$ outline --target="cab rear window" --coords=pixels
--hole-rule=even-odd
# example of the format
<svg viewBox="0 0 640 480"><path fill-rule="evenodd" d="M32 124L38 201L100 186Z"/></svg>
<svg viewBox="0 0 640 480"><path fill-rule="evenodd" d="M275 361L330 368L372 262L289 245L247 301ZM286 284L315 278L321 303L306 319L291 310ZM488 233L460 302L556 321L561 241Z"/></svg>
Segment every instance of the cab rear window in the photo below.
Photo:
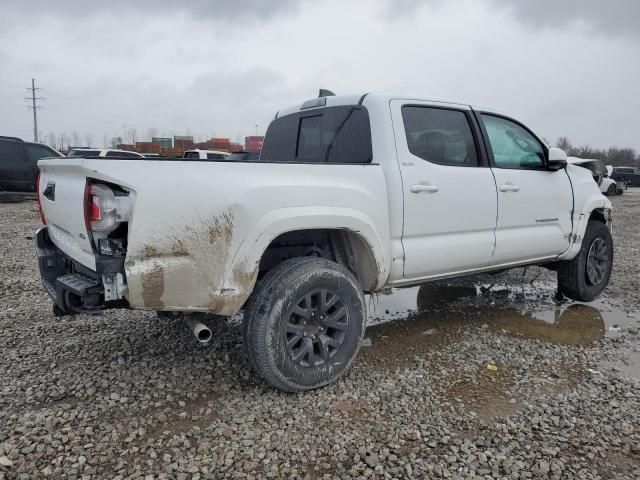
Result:
<svg viewBox="0 0 640 480"><path fill-rule="evenodd" d="M69 157L74 157L79 156L77 157L92 156L98 156L100 152L99 150L82 150L74 149L76 150L71 150L68 154Z"/></svg>
<svg viewBox="0 0 640 480"><path fill-rule="evenodd" d="M299 112L278 118L271 122L266 133L260 159L267 162L337 163L370 163L372 159L371 132L368 111L362 106L338 106Z"/></svg>

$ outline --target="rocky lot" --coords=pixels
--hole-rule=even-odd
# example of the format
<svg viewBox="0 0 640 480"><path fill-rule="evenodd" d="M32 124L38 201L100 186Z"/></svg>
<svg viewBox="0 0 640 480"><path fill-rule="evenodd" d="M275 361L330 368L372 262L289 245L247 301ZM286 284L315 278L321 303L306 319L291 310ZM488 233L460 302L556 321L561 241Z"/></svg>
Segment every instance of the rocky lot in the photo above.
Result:
<svg viewBox="0 0 640 480"><path fill-rule="evenodd" d="M215 335L209 346L199 345L182 322L158 320L152 313L114 310L102 316L55 319L36 272L32 243L39 216L33 202L0 206L0 478L66 478L71 479L122 478L461 478L640 478L640 193L630 192L614 199L616 260L611 284L602 299L589 305L555 301L553 273L537 268L389 292L368 299L372 322L359 357L351 371L336 383L318 391L295 396L270 389L250 371L241 341L239 321L207 321Z"/></svg>

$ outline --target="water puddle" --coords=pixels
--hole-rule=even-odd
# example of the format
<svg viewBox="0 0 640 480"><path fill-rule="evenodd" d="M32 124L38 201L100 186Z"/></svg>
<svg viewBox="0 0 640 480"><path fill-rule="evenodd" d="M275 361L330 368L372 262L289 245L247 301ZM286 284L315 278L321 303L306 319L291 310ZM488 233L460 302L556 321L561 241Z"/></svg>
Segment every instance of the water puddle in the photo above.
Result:
<svg viewBox="0 0 640 480"><path fill-rule="evenodd" d="M391 367L414 362L430 350L450 343L461 337L469 326L479 326L502 334L554 344L577 346L587 346L607 338L617 338L629 329L638 331L640 315L625 312L600 300L588 304L555 300L555 284L540 282L535 284L495 285L471 280L466 282L424 284L417 287L386 290L375 296L367 298L369 314L366 345L371 346L361 350L363 356L369 363L386 364ZM621 371L640 372L640 352L634 351L627 356L629 361L618 366Z"/></svg>
<svg viewBox="0 0 640 480"><path fill-rule="evenodd" d="M616 339L628 332L639 332L640 314L622 311L616 305L601 300L587 304L555 299L555 284L542 282L507 285L496 285L471 279L449 283L431 283L416 287L387 290L367 299L369 312L366 347L361 349L361 358L368 364L402 372L417 381L428 381L437 388L438 382L446 386L442 392L444 404L456 411L460 408L479 418L489 418L511 414L522 408L522 375L531 375L538 380L535 392L557 393L571 390L591 374L585 366L569 357L551 371L541 366L539 372L534 365L525 372L517 372L508 367L492 373L481 360L475 366L451 364L451 348L469 348L469 332L479 328L514 337L551 344L588 347L606 339ZM640 377L640 349L620 348L614 362L597 368L610 368L624 375Z"/></svg>
<svg viewBox="0 0 640 480"><path fill-rule="evenodd" d="M508 286L477 283L461 284L441 284L433 283L416 287L386 290L374 298L368 297L369 318L368 323L374 336L388 330L381 326L396 320L406 320L402 322L393 322L394 327L401 325L411 334L432 330L436 331L438 326L445 328L467 322L480 321L485 328L529 339L534 339L557 344L586 346L605 337L615 337L621 335L626 329L639 327L637 315L619 310L599 300L588 304L567 301L557 302L554 297L554 287L546 284L533 286L529 285Z"/></svg>

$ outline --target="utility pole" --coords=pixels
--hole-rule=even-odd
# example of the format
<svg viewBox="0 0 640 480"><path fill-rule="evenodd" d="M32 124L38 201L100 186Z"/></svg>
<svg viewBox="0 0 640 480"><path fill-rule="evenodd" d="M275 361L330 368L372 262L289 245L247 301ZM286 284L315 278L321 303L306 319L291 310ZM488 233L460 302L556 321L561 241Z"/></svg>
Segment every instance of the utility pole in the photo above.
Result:
<svg viewBox="0 0 640 480"><path fill-rule="evenodd" d="M34 142L38 142L39 140L37 120L37 110L43 107L37 105L37 101L41 101L44 100L44 97L36 97L36 93L41 89L35 87L35 81L32 77L31 88L27 88L31 93L31 97L27 97L26 100L31 100L31 105L26 107L33 111L33 132Z"/></svg>
<svg viewBox="0 0 640 480"><path fill-rule="evenodd" d="M258 124L255 124L255 135L257 138L258 134Z"/></svg>

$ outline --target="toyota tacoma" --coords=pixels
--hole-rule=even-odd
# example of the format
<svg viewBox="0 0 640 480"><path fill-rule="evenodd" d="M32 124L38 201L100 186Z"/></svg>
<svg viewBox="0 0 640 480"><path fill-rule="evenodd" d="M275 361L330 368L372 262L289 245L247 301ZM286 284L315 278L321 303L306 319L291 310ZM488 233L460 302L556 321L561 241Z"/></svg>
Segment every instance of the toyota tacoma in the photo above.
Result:
<svg viewBox="0 0 640 480"><path fill-rule="evenodd" d="M38 195L43 226L37 233L37 256L44 286L53 299L55 315L94 314L113 307L157 311L161 317L186 318L201 341L209 340L211 332L197 320L197 311L228 317L243 312L243 336L251 365L269 384L287 391L302 391L325 385L347 370L356 357L366 326L365 293L442 279L536 264L557 271L559 294L578 301L591 301L601 293L609 281L613 257L611 204L598 189L588 170L568 164L563 150L548 147L531 129L503 113L466 104L390 95L333 96L324 91L323 95L277 113L268 128L259 160L226 162L213 159L52 158L39 162Z"/></svg>

